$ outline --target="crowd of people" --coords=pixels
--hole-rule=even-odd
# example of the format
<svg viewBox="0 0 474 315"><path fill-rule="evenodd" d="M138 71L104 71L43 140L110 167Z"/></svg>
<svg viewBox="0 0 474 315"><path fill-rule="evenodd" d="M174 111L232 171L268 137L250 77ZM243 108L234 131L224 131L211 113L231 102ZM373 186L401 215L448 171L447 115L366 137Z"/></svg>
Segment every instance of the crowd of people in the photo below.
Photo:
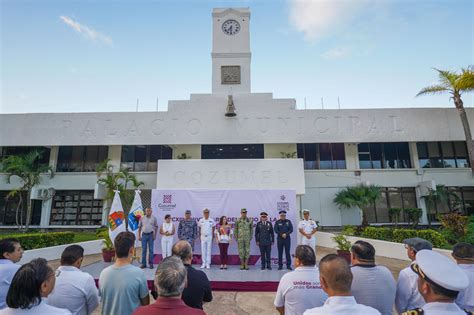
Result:
<svg viewBox="0 0 474 315"><path fill-rule="evenodd" d="M249 270L250 246L252 239L255 239L256 245L260 248L262 269L271 269L271 250L276 238L278 254L278 269L282 270L285 263L288 270L292 270L291 251L291 235L293 231L292 221L287 219L285 210L279 211L280 218L273 224L269 221L267 212L261 212L259 220L254 229L253 220L247 216L247 209L241 209L240 216L233 225L226 216L221 216L217 223L211 216L209 208L204 209L201 217L198 221L191 217L191 211L186 209L184 219L180 221L177 228L172 224L170 215L165 215L165 220L159 228L157 220L153 215L151 208L146 208L145 215L139 221L139 239L142 243L142 260L141 269L146 267L148 252L148 266L153 269L153 243L158 233L162 236L161 241L163 258L170 256L173 237L177 232L178 240L184 240L191 244L193 251L196 240L200 238L202 264L201 268L211 269L211 251L213 240L218 244L220 255L220 269L226 270L228 262L228 247L235 240L238 250L241 270ZM302 243L316 249L316 239L315 234L318 228L317 223L309 217L309 210L303 209L303 218L298 225L298 231ZM285 260L282 259L285 253Z"/></svg>
<svg viewBox="0 0 474 315"><path fill-rule="evenodd" d="M115 262L101 272L97 286L91 275L80 270L84 257L84 249L78 245L67 246L62 253L59 268L53 270L44 258L37 258L21 266L17 263L21 260L23 252L20 242L15 239L0 239L0 315L21 314L57 315L70 314L88 315L94 312L101 303L103 315L186 314L204 314L203 303L212 301L213 297L210 283L205 273L192 266L193 252L192 243L187 240L180 240L170 247L169 254L157 265L153 287L148 286L144 271L131 263L134 252L135 236L132 232L121 232L114 240L116 256ZM279 283L274 302L277 313L290 315L295 314L390 314L397 313L409 315L426 314L472 314L474 310L474 245L461 243L454 246L451 259L433 250L430 242L419 238L404 239L408 258L412 261L408 267L400 271L397 282L388 268L375 264L375 248L369 242L357 241L352 245L350 264L346 259L335 254L327 254L317 264L315 250L312 243L299 244L294 251L294 270L283 275ZM263 250L274 242L274 230L289 232L285 220L272 226L263 213L256 227L255 236ZM231 227L225 220L221 220L218 235L231 235ZM250 228L243 223L235 225L233 234L247 235ZM298 227L307 234L317 228L310 222L306 222L310 228ZM174 229L170 225L160 228L160 233L173 233ZM265 252L262 258L262 268L271 268ZM211 231L211 223L199 223L206 227ZM150 305L150 294L156 301ZM243 214L241 222L247 222ZM143 230L147 231L144 223Z"/></svg>

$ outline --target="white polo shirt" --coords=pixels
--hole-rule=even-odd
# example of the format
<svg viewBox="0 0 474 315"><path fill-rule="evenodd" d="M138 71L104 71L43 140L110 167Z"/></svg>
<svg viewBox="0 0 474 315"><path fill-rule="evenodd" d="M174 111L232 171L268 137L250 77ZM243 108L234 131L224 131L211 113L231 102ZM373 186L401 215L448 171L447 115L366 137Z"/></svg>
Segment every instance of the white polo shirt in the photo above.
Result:
<svg viewBox="0 0 474 315"><path fill-rule="evenodd" d="M310 309L304 312L304 315L314 315L318 314L331 315L380 315L380 312L373 308L360 304L358 304L353 296L334 296L327 299L323 306Z"/></svg>
<svg viewBox="0 0 474 315"><path fill-rule="evenodd" d="M48 297L47 302L50 305L60 308L69 309L73 315L87 315L92 313L98 306L100 302L98 290L96 287L95 282L91 275L80 270L73 266L60 266L56 272L56 282L54 290Z"/></svg>
<svg viewBox="0 0 474 315"><path fill-rule="evenodd" d="M14 276L17 271L22 265L14 264L10 259L0 259L0 310L7 307L6 302L6 297L11 283Z"/></svg>
<svg viewBox="0 0 474 315"><path fill-rule="evenodd" d="M29 309L17 309L7 308L0 311L0 315L31 315L29 314L38 315L71 315L70 311L66 309L62 309L51 306L46 303L46 299L42 299L41 303Z"/></svg>
<svg viewBox="0 0 474 315"><path fill-rule="evenodd" d="M469 311L474 312L474 264L459 264L458 266L465 272L468 277L469 281L469 286L465 289L460 292L456 300L456 304L461 308Z"/></svg>
<svg viewBox="0 0 474 315"><path fill-rule="evenodd" d="M453 303L452 303L430 302L432 303L426 303L422 308L424 312L424 314L429 315L466 315L466 312L462 310L454 303Z"/></svg>
<svg viewBox="0 0 474 315"><path fill-rule="evenodd" d="M400 271L398 279L395 300L395 306L398 313L402 313L406 311L422 307L426 303L418 290L417 282L418 280L418 275L409 266Z"/></svg>
<svg viewBox="0 0 474 315"><path fill-rule="evenodd" d="M209 217L208 219L202 218L198 221L198 227L200 228L201 238L202 239L212 238L212 230L215 225L215 221L211 218Z"/></svg>
<svg viewBox="0 0 474 315"><path fill-rule="evenodd" d="M314 220L308 219L310 220L306 220L302 219L298 224L298 230L301 229L306 233L308 234L312 233L314 229L318 227L318 226ZM309 240L316 240L316 236L317 235L313 234L310 239L306 239ZM303 235L301 235L301 238L307 238Z"/></svg>
<svg viewBox="0 0 474 315"><path fill-rule="evenodd" d="M321 288L319 277L319 270L313 266L299 266L294 271L284 274L280 281L274 303L275 307L280 307L285 306L285 315L293 315L302 314L307 309L323 305L327 298L327 294Z"/></svg>

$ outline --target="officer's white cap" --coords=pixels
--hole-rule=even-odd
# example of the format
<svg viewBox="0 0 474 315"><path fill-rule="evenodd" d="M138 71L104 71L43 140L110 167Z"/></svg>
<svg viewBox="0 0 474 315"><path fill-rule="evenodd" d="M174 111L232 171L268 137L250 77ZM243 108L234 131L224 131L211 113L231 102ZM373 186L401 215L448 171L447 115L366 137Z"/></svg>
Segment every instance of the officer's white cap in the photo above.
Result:
<svg viewBox="0 0 474 315"><path fill-rule="evenodd" d="M310 210L306 209L302 209L301 212L302 214L309 213L310 213Z"/></svg>
<svg viewBox="0 0 474 315"><path fill-rule="evenodd" d="M469 280L467 276L457 264L449 258L431 250L420 250L416 256L416 263L412 264L412 269L421 277L438 285L449 290L458 292L466 288L469 284Z"/></svg>

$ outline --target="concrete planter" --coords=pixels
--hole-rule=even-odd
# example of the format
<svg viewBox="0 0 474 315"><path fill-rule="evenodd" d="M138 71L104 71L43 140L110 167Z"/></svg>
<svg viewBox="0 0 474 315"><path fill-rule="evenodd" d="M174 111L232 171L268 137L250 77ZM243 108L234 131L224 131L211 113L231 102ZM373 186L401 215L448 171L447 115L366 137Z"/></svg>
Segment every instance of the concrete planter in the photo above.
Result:
<svg viewBox="0 0 474 315"><path fill-rule="evenodd" d="M23 264L28 262L35 258L44 258L50 260L60 259L62 253L65 248L72 244L66 244L62 245L30 250L25 251L21 260L19 263ZM87 242L73 243L84 247L84 255L98 254L102 252L103 240L99 239L100 240L86 241Z"/></svg>

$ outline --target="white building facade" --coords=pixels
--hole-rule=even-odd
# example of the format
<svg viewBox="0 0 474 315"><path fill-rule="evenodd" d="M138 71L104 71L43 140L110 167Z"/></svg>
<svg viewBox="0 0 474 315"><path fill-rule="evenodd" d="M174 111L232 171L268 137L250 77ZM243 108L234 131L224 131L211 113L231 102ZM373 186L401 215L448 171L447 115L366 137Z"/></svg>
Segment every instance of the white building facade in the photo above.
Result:
<svg viewBox="0 0 474 315"><path fill-rule="evenodd" d="M304 160L305 193L298 197L299 207L311 209L311 216L323 226L336 226L361 223L358 211L339 209L333 202L335 193L345 187L363 183L375 184L383 187L382 197L368 216L370 222L376 224L390 223L388 208L422 208L424 213L422 223L436 220L436 215L455 209L466 214L474 214L474 182L469 164L463 130L457 111L453 108L344 109L340 110L297 110L295 99L274 99L271 93L251 93L250 13L248 9L215 9L213 13L212 94L191 94L190 100L170 101L166 112L60 113L0 114L0 155L5 156L23 153L33 149L40 149L44 152L42 163L47 163L56 170L55 178L43 180L42 186L55 188L55 195L52 199L34 201L33 226L44 227L96 227L106 223L103 208L103 201L94 199L94 187L97 180L95 169L98 163L109 157L113 166L130 168L145 184L142 188L144 204L149 206L151 189L157 188L157 160L176 159L184 154L195 160L222 159L275 159L293 155ZM0 175L0 228L15 225L15 200L5 200L6 193L18 186L15 181L7 185L4 175ZM422 196L425 186L444 185L459 197L444 205L427 208ZM235 106L237 115L233 117L225 117L229 96ZM466 109L470 122L474 125L474 110ZM406 218L402 210L400 222Z"/></svg>

